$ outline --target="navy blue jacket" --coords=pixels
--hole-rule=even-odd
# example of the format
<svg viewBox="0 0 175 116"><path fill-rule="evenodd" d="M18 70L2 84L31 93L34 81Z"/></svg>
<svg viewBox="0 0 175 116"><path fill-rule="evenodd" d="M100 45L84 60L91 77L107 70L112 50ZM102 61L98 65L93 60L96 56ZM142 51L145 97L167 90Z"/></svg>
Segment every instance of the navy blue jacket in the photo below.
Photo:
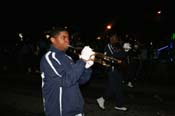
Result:
<svg viewBox="0 0 175 116"><path fill-rule="evenodd" d="M42 80L42 89L43 99L44 109L46 116L75 116L76 114L83 113L84 101L80 90L79 85L85 83L90 79L92 71L89 67L89 69L85 69L85 62L81 60L77 60L76 63L73 62L70 56L66 55L66 53L61 51L60 51L52 46L51 46L49 50L42 58L40 64L40 68Z"/></svg>

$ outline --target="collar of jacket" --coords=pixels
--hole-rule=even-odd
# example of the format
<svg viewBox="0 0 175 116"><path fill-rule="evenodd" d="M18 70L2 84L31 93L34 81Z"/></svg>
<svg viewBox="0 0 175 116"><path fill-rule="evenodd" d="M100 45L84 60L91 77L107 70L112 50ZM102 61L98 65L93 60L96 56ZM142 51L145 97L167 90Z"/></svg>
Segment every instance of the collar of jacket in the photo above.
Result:
<svg viewBox="0 0 175 116"><path fill-rule="evenodd" d="M50 51L56 52L56 53L60 54L65 55L65 52L61 51L53 46L52 44L50 47Z"/></svg>

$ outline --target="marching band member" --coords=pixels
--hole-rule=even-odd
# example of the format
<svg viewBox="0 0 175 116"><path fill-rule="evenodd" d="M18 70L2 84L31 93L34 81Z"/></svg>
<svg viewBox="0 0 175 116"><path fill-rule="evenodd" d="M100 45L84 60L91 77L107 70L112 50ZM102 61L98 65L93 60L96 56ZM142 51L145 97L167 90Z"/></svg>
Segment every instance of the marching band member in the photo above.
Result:
<svg viewBox="0 0 175 116"><path fill-rule="evenodd" d="M134 88L132 87L134 87L133 84L133 79L130 73L131 73L132 70L130 69L132 68L131 63L131 57L130 52L132 48L130 43L129 42L125 42L123 45L123 48L126 54L125 56L126 56L125 60L125 64L127 65L124 71L123 70L123 74L124 80L128 87Z"/></svg>
<svg viewBox="0 0 175 116"><path fill-rule="evenodd" d="M43 56L40 62L40 68L42 80L42 93L43 97L44 111L46 116L83 116L84 114L84 101L81 92L79 88L79 84L83 84L85 83L90 79L92 71L90 67L94 64L94 61L89 59L94 53L90 47L89 46L85 46L82 50L80 55L80 59L79 59L75 62L72 61L71 57L66 54L66 50L68 49L69 43L69 35L68 31L64 28L56 28L52 30L50 34L50 38L51 46L47 53Z"/></svg>
<svg viewBox="0 0 175 116"><path fill-rule="evenodd" d="M114 95L115 97L115 105L114 109L119 110L126 111L127 109L124 105L124 99L122 87L122 77L119 70L118 65L115 65L119 63L119 64L122 62L116 62L118 63L112 61L111 67L109 67L108 72L108 80L106 88L103 96L98 98L97 101L98 104L100 108L104 110L105 108L105 102L109 99ZM120 58L125 56L122 55L124 55L121 47L119 42L119 38L117 34L112 34L110 37L110 43L108 43L104 50L104 54L111 57Z"/></svg>

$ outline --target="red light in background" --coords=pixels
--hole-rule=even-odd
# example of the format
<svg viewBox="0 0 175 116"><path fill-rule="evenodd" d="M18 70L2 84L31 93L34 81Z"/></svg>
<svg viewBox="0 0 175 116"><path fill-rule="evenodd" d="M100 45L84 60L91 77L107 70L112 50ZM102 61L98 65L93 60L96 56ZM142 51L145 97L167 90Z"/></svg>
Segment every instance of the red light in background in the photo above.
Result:
<svg viewBox="0 0 175 116"><path fill-rule="evenodd" d="M110 23L108 26L107 24L107 29L111 29L112 27L112 25Z"/></svg>

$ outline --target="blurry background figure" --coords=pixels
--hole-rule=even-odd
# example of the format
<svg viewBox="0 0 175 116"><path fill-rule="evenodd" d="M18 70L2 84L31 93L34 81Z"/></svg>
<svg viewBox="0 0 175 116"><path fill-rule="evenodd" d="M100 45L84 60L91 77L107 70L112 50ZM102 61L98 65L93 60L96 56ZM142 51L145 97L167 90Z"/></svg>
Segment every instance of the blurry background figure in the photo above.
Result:
<svg viewBox="0 0 175 116"><path fill-rule="evenodd" d="M20 70L25 73L29 73L32 71L33 63L34 59L35 61L34 57L35 47L33 43L30 39L31 38L25 38L24 42L23 42L19 51L19 57L18 62L20 65Z"/></svg>
<svg viewBox="0 0 175 116"><path fill-rule="evenodd" d="M74 32L76 33L71 34L70 41L70 45L71 45L77 48L79 47L79 48L83 48L83 46L85 46L83 41L81 37L81 34L78 32ZM67 54L69 54L75 61L79 59L79 55L78 57L77 53L78 55L81 51L81 49L79 50L77 50L70 48L67 50Z"/></svg>
<svg viewBox="0 0 175 116"><path fill-rule="evenodd" d="M134 81L136 81L139 77L140 79L140 73L142 68L141 55L141 49L140 45L142 45L134 38L130 37L130 39L129 37L123 45L123 48L125 52L125 59L126 57L125 61L126 65L125 64L125 69L123 71L123 75L124 83L128 85L126 86L133 88L134 86Z"/></svg>
<svg viewBox="0 0 175 116"><path fill-rule="evenodd" d="M124 83L126 83L128 87L132 87L130 88L134 87L132 81L132 79L130 75L130 69L131 71L130 67L131 69L130 62L130 54L129 56L130 51L132 48L131 49L131 44L129 42L125 42L123 45L123 48L125 52L125 59L122 72Z"/></svg>
<svg viewBox="0 0 175 116"><path fill-rule="evenodd" d="M105 109L105 102L112 98L114 95L115 99L115 104L114 109L119 110L126 111L127 109L128 108L124 106L124 100L122 84L122 78L120 66L121 62L117 62L112 60L111 62L111 66L106 70L108 71L107 74L108 74L107 85L106 87L103 95L97 99L97 102L99 106L101 109ZM110 37L109 43L106 46L104 50L104 54L108 56L113 57L119 59L123 59L124 57L124 52L121 45L119 41L119 38L117 34L116 33L112 33Z"/></svg>

